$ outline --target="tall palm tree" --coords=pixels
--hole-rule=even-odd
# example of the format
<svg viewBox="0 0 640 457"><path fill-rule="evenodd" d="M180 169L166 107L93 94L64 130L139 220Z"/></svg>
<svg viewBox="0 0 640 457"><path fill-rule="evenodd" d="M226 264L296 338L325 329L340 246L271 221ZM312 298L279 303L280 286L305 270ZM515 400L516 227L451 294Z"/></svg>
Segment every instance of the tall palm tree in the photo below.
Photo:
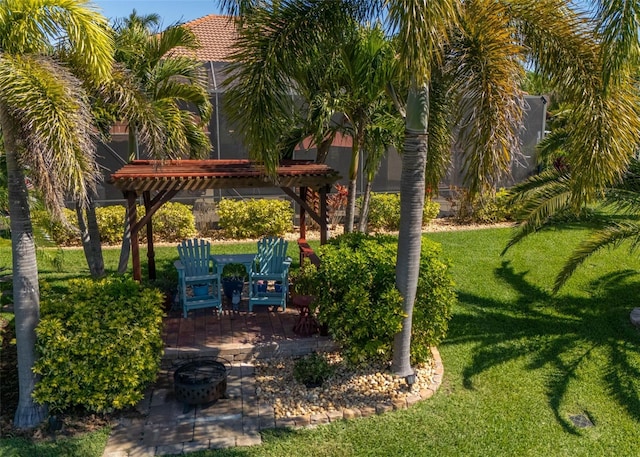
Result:
<svg viewBox="0 0 640 457"><path fill-rule="evenodd" d="M436 187L438 174L450 153L451 125L447 117L450 112L442 103L452 100L467 172L467 182L472 191L479 192L495 183L500 174L505 172L513 155L518 153L518 131L523 112L520 84L525 72L521 64L527 59L574 93L579 93L584 86L581 81L591 78L594 60L590 40L584 36L581 23L564 0L545 0L534 2L522 0L440 0L426 2L422 0L401 0L350 2L289 0L272 4L291 13L287 21L281 21L264 30L277 30L256 57L262 59L261 72L250 82L257 85L250 99L255 106L247 108L247 124L243 131L247 136L250 150L268 164L276 160L270 147L280 125L269 125L284 101L278 88L286 84L282 64L293 58L304 59L306 49L316 47L323 37L338 38L344 34L340 27L350 27L354 17L362 21L366 13L379 12L384 5L388 28L396 35L398 59L407 93L404 104L399 96L394 98L405 115L405 135L402 160L401 185L401 215L396 272L396 283L404 299L405 318L402 331L396 337L394 344L393 371L411 381L413 371L409 362L412 315L418 281L423 207L427 179ZM236 2L230 0L222 3L232 11L245 14L243 28L265 3L248 1ZM442 89L447 87L458 96L449 98Z"/></svg>
<svg viewBox="0 0 640 457"><path fill-rule="evenodd" d="M179 50L193 50L199 47L196 37L190 30L179 25L173 25L161 32L156 29L159 19L156 15L138 16L134 10L132 14L115 25L116 59L127 71L130 77L127 86L138 93L140 111L131 109L121 118L128 123L129 147L129 160L140 157L141 152L156 158L207 158L212 148L209 137L204 131L212 112L212 106L208 96L206 72L201 63L193 58L182 55ZM155 126L163 131L164 142L148 141L149 135L140 135L145 121L149 125L149 114L156 120ZM130 243L127 217L118 271L124 273L127 267ZM140 143L147 147L145 151L140 151ZM154 130L148 127L146 132Z"/></svg>
<svg viewBox="0 0 640 457"><path fill-rule="evenodd" d="M14 301L19 377L19 402L14 421L15 426L21 428L32 427L42 421L46 413L44 406L35 404L31 396L36 380L32 370L36 355L34 350L35 328L39 319L39 290L33 231L30 216L24 170L28 168L31 181L42 193L50 210L59 213L65 191L81 200L93 186L98 172L93 155L95 147L91 137L91 115L81 83L69 69L75 65L84 67L87 75L97 80L108 79L113 50L105 18L84 0L7 0L0 3L0 127L3 133L9 189L9 205L12 245ZM52 43L61 39L71 66L54 58Z"/></svg>

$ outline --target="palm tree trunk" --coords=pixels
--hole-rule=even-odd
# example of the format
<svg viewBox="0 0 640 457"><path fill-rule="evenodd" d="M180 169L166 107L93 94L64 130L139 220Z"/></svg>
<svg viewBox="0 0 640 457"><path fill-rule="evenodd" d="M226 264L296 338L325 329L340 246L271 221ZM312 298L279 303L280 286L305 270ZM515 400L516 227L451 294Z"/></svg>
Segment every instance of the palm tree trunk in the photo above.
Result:
<svg viewBox="0 0 640 457"><path fill-rule="evenodd" d="M82 207L79 202L76 202L76 210L83 248L90 272L93 278L99 278L105 275L104 264L100 241L100 235L95 212L95 205L93 196L90 196L86 209L86 220L85 217L85 211Z"/></svg>
<svg viewBox="0 0 640 457"><path fill-rule="evenodd" d="M125 213L124 230L117 273L124 274L127 270L131 246L131 229L129 224L128 205ZM134 125L130 124L128 132L128 144L129 160L131 161L138 158L138 148L136 130Z"/></svg>
<svg viewBox="0 0 640 457"><path fill-rule="evenodd" d="M427 85L419 88L411 87L408 97L404 152L402 162L400 194L401 200L401 212L396 271L396 284L403 297L405 316L401 332L395 335L393 353L392 370L397 375L406 378L411 384L414 380L414 372L410 364L410 352L412 325L412 315L417 289L421 254L422 224L425 189L425 170L427 158L428 140L427 130L428 122L428 106L429 94Z"/></svg>
<svg viewBox="0 0 640 457"><path fill-rule="evenodd" d="M101 239L99 227L97 222L95 202L95 195L91 195L89 198L88 205L86 210L87 222L87 228L89 236L90 249L93 259L95 271L93 275L96 279L105 276L104 261L101 245Z"/></svg>
<svg viewBox="0 0 640 457"><path fill-rule="evenodd" d="M362 206L360 210L358 230L364 234L367 230L367 226L369 207L372 187L372 183L373 179L367 179L362 202Z"/></svg>
<svg viewBox="0 0 640 457"><path fill-rule="evenodd" d="M17 148L12 124L5 110L0 107L0 127L3 133L7 166L10 222L12 246L13 292L18 364L19 392L19 402L14 418L14 426L18 428L32 428L42 422L47 414L46 407L35 403L32 396L38 377L33 373L32 368L36 360L35 344L36 340L35 330L40 318L38 274L33 230L30 218L28 194L22 169L17 160Z"/></svg>
<svg viewBox="0 0 640 457"><path fill-rule="evenodd" d="M345 219L344 230L345 233L349 233L353 231L355 211L355 207L357 188L356 186L357 182L357 175L359 164L359 135L354 135L352 149L351 161L349 173L349 180L347 200Z"/></svg>

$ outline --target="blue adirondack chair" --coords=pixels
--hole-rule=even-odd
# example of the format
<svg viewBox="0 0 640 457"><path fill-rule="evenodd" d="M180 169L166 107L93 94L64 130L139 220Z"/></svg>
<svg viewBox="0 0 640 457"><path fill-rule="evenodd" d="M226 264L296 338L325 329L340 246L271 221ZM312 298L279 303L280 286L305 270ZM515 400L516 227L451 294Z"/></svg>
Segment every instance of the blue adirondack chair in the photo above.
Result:
<svg viewBox="0 0 640 457"><path fill-rule="evenodd" d="M253 305L266 305L279 306L285 311L288 293L288 273L291 262L291 258L286 255L288 244L285 239L273 237L266 237L257 242L258 251L249 273L249 312L253 311Z"/></svg>
<svg viewBox="0 0 640 457"><path fill-rule="evenodd" d="M189 239L182 242L178 246L179 260L175 262L179 278L179 293L183 309L183 314L186 319L189 310L214 307L219 311L222 309L220 276L210 254L210 242L200 239Z"/></svg>

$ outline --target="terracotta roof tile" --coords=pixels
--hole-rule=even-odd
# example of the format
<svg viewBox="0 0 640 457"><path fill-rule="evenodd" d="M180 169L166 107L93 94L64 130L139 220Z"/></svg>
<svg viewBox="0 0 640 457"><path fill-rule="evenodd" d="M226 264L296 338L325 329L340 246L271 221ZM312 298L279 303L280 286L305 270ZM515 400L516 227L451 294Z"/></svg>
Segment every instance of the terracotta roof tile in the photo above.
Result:
<svg viewBox="0 0 640 457"><path fill-rule="evenodd" d="M182 48L177 48L174 55L193 57L200 61L225 62L230 60L229 56L237 36L233 16L216 15L212 14L181 24L185 27L191 30L196 36L201 46L198 50L193 51Z"/></svg>

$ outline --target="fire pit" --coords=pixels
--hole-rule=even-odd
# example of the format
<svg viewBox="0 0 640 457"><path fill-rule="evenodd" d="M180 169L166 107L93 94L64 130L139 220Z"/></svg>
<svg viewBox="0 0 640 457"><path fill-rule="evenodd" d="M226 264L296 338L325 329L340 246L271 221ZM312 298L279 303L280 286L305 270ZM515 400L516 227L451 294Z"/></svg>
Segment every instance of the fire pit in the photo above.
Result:
<svg viewBox="0 0 640 457"><path fill-rule="evenodd" d="M181 401L187 405L198 405L212 403L223 397L226 393L228 369L222 362L214 359L199 359L184 364L177 368L174 374L174 387L177 400Z"/></svg>

